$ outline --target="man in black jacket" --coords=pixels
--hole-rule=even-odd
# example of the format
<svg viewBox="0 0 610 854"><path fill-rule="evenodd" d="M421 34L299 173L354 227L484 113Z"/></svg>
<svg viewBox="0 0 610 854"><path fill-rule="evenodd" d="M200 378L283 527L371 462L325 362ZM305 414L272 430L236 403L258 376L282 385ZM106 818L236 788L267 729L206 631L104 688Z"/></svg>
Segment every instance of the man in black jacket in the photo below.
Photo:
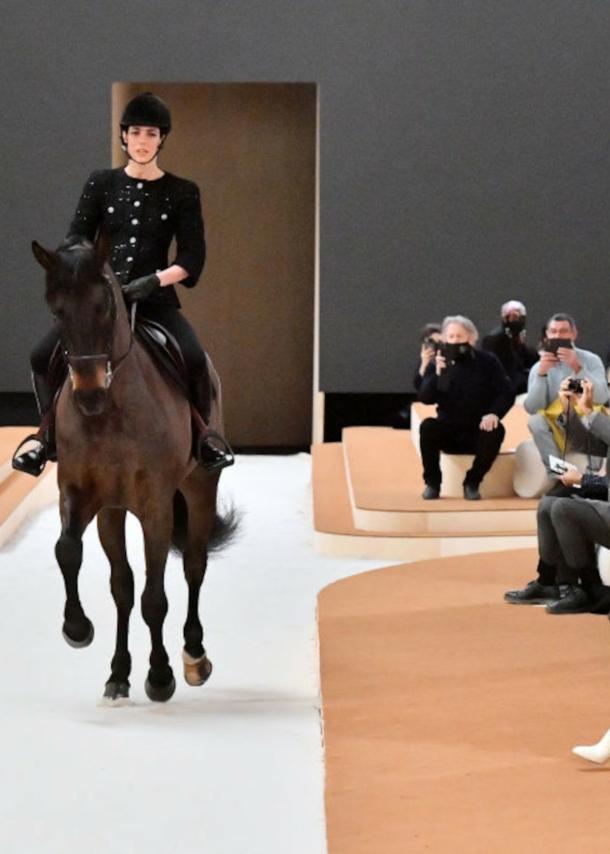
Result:
<svg viewBox="0 0 610 854"><path fill-rule="evenodd" d="M503 365L508 375L515 387L516 394L521 394L527 392L529 370L538 361L539 356L536 350L525 343L526 308L520 301L510 300L501 306L501 325L495 328L483 338L482 349L495 354Z"/></svg>
<svg viewBox="0 0 610 854"><path fill-rule="evenodd" d="M479 335L472 321L461 315L445 317L442 326L442 347L427 367L419 389L419 399L426 404L437 404L437 417L425 419L420 426L420 446L426 486L422 496L426 500L439 498L441 485L440 452L474 455L473 464L466 474L463 485L466 500L480 500L479 485L497 457L505 434L501 420L515 402L515 388L495 355L473 348Z"/></svg>

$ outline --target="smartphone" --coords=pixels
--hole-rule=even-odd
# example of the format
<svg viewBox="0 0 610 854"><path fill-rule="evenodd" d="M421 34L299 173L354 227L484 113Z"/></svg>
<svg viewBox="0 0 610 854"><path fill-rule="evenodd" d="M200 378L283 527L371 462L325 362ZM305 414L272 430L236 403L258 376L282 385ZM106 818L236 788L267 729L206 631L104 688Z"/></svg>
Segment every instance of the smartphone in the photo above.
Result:
<svg viewBox="0 0 610 854"><path fill-rule="evenodd" d="M573 349L573 342L569 339L555 338L553 339L548 339L545 345L545 350L554 354L557 355L557 350L560 348L564 348Z"/></svg>

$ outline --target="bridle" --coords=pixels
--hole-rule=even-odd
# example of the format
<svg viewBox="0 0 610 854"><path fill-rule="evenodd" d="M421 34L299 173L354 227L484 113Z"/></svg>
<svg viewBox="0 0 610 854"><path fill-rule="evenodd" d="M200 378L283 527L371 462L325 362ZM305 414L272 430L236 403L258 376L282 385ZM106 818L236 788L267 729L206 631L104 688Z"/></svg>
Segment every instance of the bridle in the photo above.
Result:
<svg viewBox="0 0 610 854"><path fill-rule="evenodd" d="M107 274L103 274L103 279L111 299L111 318L110 331L106 347L107 352L77 356L72 355L64 347L63 354L68 367L69 378L72 382L74 372L79 372L79 365L85 366L94 362L106 362L104 389L108 390L116 373L130 354L134 343L135 302L132 307L129 344L125 353L113 360L111 355L112 347L112 337L116 323L117 313L116 299L111 280Z"/></svg>

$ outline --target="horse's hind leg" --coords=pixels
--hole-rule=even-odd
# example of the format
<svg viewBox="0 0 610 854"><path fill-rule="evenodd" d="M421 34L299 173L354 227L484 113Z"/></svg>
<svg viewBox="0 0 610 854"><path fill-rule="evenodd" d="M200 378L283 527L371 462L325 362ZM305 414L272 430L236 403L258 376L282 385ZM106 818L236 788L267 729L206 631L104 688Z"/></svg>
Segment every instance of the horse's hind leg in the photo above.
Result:
<svg viewBox="0 0 610 854"><path fill-rule="evenodd" d="M66 599L62 632L66 641L73 647L86 647L92 642L94 634L93 625L84 612L80 599L78 587L78 578L83 555L82 536L94 513L83 507L73 496L69 497L62 493L60 500L60 511L62 522L62 529L60 537L55 546L55 554L63 576L66 594Z"/></svg>
<svg viewBox="0 0 610 854"><path fill-rule="evenodd" d="M111 673L105 686L104 697L111 701L118 701L129 697L129 676L131 672L131 656L128 649L129 623L134 603L134 584L133 573L127 558L125 535L125 510L104 508L98 515L98 530L101 543L110 563L111 571L110 581L112 594L117 610L117 622L115 651L111 664Z"/></svg>
<svg viewBox="0 0 610 854"><path fill-rule="evenodd" d="M202 477L198 468L184 485L184 493L187 500L189 521L187 543L183 553L183 567L188 589L188 607L186 620L184 626L184 645L183 654L184 676L190 686L201 686L209 677L212 671L212 664L207 656L203 643L203 629L199 615L199 598L207 566L207 544L211 535L216 515L216 495L218 478Z"/></svg>
<svg viewBox="0 0 610 854"><path fill-rule="evenodd" d="M184 643L183 655L184 675L188 684L192 686L202 685L209 677L212 671L212 664L207 655L203 645L203 629L199 616L199 599L207 565L207 554L204 543L201 547L196 542L186 548L183 556L184 572L188 587L188 605L187 616L184 627Z"/></svg>

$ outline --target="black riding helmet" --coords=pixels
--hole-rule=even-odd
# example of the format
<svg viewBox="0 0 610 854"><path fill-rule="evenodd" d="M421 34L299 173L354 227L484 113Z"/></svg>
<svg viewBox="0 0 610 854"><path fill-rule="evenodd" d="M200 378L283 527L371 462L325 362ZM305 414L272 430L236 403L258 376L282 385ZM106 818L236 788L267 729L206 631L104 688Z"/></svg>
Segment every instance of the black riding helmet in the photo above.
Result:
<svg viewBox="0 0 610 854"><path fill-rule="evenodd" d="M166 104L159 98L150 92L145 92L136 96L128 102L123 112L120 122L121 132L126 131L131 126L158 127L162 137L161 147L171 129L171 113ZM126 148L121 135L122 148Z"/></svg>

